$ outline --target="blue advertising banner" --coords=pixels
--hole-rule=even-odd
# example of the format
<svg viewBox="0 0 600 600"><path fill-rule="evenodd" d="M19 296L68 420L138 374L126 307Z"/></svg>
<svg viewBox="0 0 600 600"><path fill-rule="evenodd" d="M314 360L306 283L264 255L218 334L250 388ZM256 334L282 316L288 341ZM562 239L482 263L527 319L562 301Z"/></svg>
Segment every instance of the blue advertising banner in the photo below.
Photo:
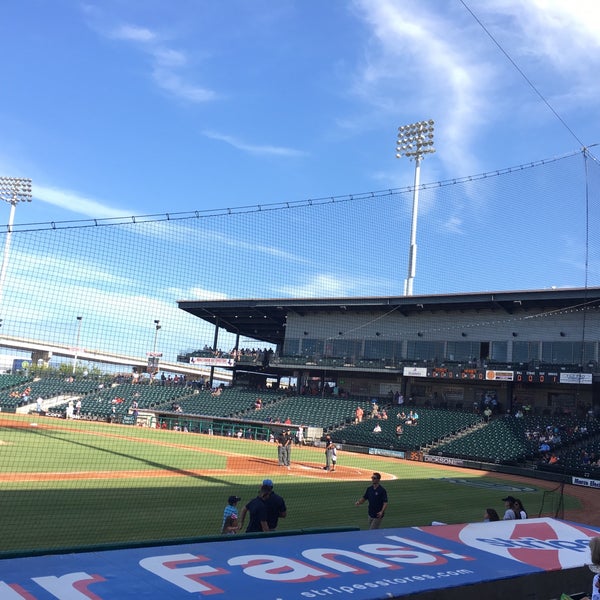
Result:
<svg viewBox="0 0 600 600"><path fill-rule="evenodd" d="M164 599L259 597L263 600L296 600L334 596L341 599L374 600L552 570L584 566L589 560L588 539L600 534L599 530L587 526L546 518L514 521L285 536L270 536L189 544L0 560L0 599L17 600L98 600L139 598Z"/></svg>

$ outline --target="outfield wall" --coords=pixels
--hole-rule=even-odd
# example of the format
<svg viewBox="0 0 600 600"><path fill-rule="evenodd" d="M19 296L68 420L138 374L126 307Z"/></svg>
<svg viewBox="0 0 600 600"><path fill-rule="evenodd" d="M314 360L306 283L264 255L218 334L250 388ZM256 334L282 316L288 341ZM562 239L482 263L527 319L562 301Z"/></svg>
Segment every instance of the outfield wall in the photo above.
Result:
<svg viewBox="0 0 600 600"><path fill-rule="evenodd" d="M485 594L487 599L513 597L544 600L560 596L561 591L583 591L591 586L592 574L584 568L590 559L588 543L600 530L584 525L547 518L529 520L360 531L316 533L295 536L258 534L251 537L237 536L185 544L0 560L0 598L38 600L57 598L62 600L147 598L152 599L205 598L260 598L266 600L296 600L327 597L360 600L412 597L426 599L439 598L443 590L444 598L479 599Z"/></svg>

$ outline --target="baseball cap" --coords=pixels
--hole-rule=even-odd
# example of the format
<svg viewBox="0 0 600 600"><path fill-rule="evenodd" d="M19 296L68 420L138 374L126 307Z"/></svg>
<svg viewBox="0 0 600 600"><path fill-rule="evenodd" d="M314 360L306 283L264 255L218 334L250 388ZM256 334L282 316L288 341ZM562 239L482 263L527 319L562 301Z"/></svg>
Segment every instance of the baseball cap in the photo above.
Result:
<svg viewBox="0 0 600 600"><path fill-rule="evenodd" d="M228 503L231 504L237 503L237 502L241 500L241 498L236 496L230 496L228 499Z"/></svg>
<svg viewBox="0 0 600 600"><path fill-rule="evenodd" d="M271 489L274 485L272 480L268 479L264 479L262 483L263 486L271 487Z"/></svg>
<svg viewBox="0 0 600 600"><path fill-rule="evenodd" d="M508 496L504 498L503 497L502 501L507 502L515 502L515 498L512 496Z"/></svg>

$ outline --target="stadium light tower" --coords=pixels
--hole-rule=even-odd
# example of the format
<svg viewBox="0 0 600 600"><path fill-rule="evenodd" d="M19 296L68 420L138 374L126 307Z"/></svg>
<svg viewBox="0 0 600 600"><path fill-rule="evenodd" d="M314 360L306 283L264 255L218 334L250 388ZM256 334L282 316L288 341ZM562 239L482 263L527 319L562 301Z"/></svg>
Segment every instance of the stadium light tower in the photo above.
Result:
<svg viewBox="0 0 600 600"><path fill-rule="evenodd" d="M77 327L76 344L74 352L73 367L72 373L74 377L76 373L76 368L78 359L80 339L82 322L83 316L77 316Z"/></svg>
<svg viewBox="0 0 600 600"><path fill-rule="evenodd" d="M411 160L415 159L415 168L413 194L412 215L407 279L404 283L404 296L413 296L413 285L416 272L416 254L417 250L416 237L420 176L420 164L425 154L434 153L434 120L427 120L399 127L398 132L396 151L396 158L407 157Z"/></svg>
<svg viewBox="0 0 600 600"><path fill-rule="evenodd" d="M158 372L158 368L160 353L157 353L157 345L158 333L162 326L160 324L160 320L156 319L155 318L154 323L155 330L154 335L153 351L149 355L149 359L148 364L150 372L150 384L152 384L154 378Z"/></svg>
<svg viewBox="0 0 600 600"><path fill-rule="evenodd" d="M10 204L10 212L5 241L3 257L0 273L0 306L2 306L4 284L8 266L12 232L16 207L17 203L22 202L31 202L32 198L32 183L31 179L7 177L0 177L0 199Z"/></svg>
<svg viewBox="0 0 600 600"><path fill-rule="evenodd" d="M153 349L153 353L156 354L158 332L161 328L160 321L158 320L154 320L155 329L154 340Z"/></svg>

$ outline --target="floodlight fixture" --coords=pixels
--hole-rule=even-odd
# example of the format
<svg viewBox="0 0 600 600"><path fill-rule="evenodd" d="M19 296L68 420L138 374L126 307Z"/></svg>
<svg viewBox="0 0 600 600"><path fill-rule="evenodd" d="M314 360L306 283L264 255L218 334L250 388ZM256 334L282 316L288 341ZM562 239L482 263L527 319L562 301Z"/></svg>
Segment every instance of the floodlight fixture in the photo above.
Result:
<svg viewBox="0 0 600 600"><path fill-rule="evenodd" d="M408 274L404 284L404 296L413 296L413 286L416 273L416 255L417 249L416 238L420 176L420 164L425 155L434 153L434 121L430 119L399 127L396 148L396 158L407 157L411 160L415 159L415 168L413 192L412 215L408 267Z"/></svg>
<svg viewBox="0 0 600 600"><path fill-rule="evenodd" d="M0 270L0 306L2 305L4 286L8 265L11 241L16 205L20 202L31 202L32 198L32 180L27 178L5 177L0 177L0 200L5 201L11 205L6 234L2 264Z"/></svg>

